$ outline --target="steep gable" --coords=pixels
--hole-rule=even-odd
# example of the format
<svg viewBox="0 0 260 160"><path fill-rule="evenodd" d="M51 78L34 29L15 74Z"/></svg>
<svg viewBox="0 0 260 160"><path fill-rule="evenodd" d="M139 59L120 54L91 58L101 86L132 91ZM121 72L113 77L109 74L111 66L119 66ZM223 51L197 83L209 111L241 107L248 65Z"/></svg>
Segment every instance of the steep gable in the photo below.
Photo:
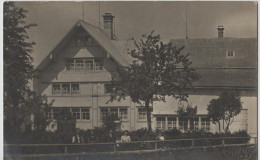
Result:
<svg viewBox="0 0 260 160"><path fill-rule="evenodd" d="M118 47L115 47L114 40L109 39L103 30L100 29L88 23L84 22L80 19L69 31L64 37L56 46L44 59L36 68L40 70L44 69L53 59L66 45L73 37L77 33L79 28L82 28L88 35L92 37L97 44L99 46L105 50L108 57L111 57L116 62L120 65L125 66L130 65L129 61L125 55L124 54L126 53L119 53L122 52L116 48Z"/></svg>

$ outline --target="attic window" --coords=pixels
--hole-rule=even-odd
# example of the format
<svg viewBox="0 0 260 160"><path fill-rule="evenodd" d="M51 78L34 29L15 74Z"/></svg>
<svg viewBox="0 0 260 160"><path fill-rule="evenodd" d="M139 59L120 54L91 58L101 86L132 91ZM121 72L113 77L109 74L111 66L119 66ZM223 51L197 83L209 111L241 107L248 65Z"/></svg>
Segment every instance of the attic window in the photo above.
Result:
<svg viewBox="0 0 260 160"><path fill-rule="evenodd" d="M233 51L227 51L226 53L226 57L229 57L230 58L235 56L235 52Z"/></svg>
<svg viewBox="0 0 260 160"><path fill-rule="evenodd" d="M78 36L76 39L76 46L80 46L93 45L93 39L91 37L84 35L86 36Z"/></svg>
<svg viewBox="0 0 260 160"><path fill-rule="evenodd" d="M80 58L76 59L68 59L66 62L66 67L67 71L83 71L100 70L104 70L104 66L103 61L102 59L83 58Z"/></svg>

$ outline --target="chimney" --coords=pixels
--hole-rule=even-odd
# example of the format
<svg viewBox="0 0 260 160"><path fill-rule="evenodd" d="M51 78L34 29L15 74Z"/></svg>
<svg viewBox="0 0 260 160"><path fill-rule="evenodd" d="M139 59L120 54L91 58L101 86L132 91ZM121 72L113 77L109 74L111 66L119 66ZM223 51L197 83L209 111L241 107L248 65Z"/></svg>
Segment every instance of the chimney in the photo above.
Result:
<svg viewBox="0 0 260 160"><path fill-rule="evenodd" d="M223 38L224 34L224 26L223 25L219 25L217 29L218 31L218 38Z"/></svg>
<svg viewBox="0 0 260 160"><path fill-rule="evenodd" d="M104 21L104 28L105 32L109 35L107 36L110 36L113 41L113 20L114 16L110 13L106 13L103 15Z"/></svg>

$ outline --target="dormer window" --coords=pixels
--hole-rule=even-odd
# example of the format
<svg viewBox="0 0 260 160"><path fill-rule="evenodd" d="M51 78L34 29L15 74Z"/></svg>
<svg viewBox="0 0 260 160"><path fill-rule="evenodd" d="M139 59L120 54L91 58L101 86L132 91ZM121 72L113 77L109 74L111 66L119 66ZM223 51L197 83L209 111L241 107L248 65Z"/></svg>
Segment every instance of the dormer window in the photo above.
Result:
<svg viewBox="0 0 260 160"><path fill-rule="evenodd" d="M96 70L99 71L104 70L104 66L103 61L102 59L83 58L78 58L76 59L68 59L66 62L66 70L69 71L92 71Z"/></svg>
<svg viewBox="0 0 260 160"><path fill-rule="evenodd" d="M235 51L227 51L226 53L226 57L231 58L235 56Z"/></svg>

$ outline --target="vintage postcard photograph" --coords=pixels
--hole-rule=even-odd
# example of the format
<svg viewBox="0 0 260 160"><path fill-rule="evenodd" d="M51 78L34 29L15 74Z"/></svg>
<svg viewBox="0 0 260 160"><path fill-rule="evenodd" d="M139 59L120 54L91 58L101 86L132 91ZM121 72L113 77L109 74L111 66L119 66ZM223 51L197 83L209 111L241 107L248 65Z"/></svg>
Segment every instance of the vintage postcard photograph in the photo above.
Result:
<svg viewBox="0 0 260 160"><path fill-rule="evenodd" d="M4 1L3 7L3 151L5 160L159 160L256 160L258 156L258 34L258 1L115 1Z"/></svg>

